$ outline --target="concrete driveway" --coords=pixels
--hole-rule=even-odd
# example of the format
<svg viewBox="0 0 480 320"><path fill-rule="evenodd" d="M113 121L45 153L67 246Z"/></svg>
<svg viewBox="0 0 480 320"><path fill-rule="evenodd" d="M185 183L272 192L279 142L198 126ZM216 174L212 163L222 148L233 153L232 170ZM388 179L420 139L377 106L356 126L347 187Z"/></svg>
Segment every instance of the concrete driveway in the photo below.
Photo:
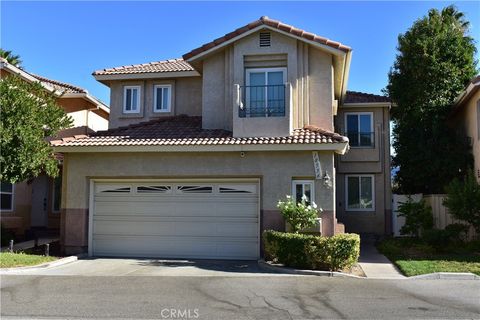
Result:
<svg viewBox="0 0 480 320"><path fill-rule="evenodd" d="M211 260L176 260L142 259L100 258L86 258L60 266L43 269L38 269L27 271L21 271L21 274L35 275L76 276L228 276L247 275L252 276L268 274L268 271L264 271L260 269L256 261Z"/></svg>

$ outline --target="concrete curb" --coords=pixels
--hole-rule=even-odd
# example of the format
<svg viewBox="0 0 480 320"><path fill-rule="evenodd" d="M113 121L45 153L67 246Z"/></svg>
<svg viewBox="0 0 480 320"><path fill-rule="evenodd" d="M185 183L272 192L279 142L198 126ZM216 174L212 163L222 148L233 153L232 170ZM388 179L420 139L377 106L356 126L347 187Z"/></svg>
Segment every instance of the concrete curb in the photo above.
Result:
<svg viewBox="0 0 480 320"><path fill-rule="evenodd" d="M313 275L317 276L336 277L347 277L361 279L366 279L366 277L357 276L344 273L340 272L327 271L311 270L298 269L287 267L280 265L271 264L267 262L262 259L257 261L260 268L266 271L272 271L278 273L282 273L298 275Z"/></svg>
<svg viewBox="0 0 480 320"><path fill-rule="evenodd" d="M416 280L414 279L422 280L480 280L480 276L476 275L472 273L464 273L442 272L436 272L438 273L433 273L415 276L410 277L406 278L409 279Z"/></svg>
<svg viewBox="0 0 480 320"><path fill-rule="evenodd" d="M78 256L71 256L63 258L57 260L33 266L18 267L12 268L1 268L0 270L0 274L6 274L20 272L34 271L47 269L48 268L55 267L67 264L78 260Z"/></svg>

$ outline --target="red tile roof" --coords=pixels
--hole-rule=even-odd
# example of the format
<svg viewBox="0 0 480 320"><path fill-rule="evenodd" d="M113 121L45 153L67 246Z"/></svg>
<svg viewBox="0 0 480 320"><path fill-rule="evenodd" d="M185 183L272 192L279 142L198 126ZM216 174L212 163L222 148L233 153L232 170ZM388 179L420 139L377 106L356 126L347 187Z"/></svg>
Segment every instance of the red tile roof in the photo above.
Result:
<svg viewBox="0 0 480 320"><path fill-rule="evenodd" d="M147 63L143 64L129 65L94 71L92 75L101 75L124 74L151 73L156 73L190 71L194 71L193 67L181 58L173 59L154 62Z"/></svg>
<svg viewBox="0 0 480 320"><path fill-rule="evenodd" d="M348 142L348 138L335 133L311 126L306 127L302 129L296 129L291 136L283 137L233 137L230 131L218 129L201 129L201 117L182 116L167 117L150 121L95 133L89 136L78 136L66 138L59 140L51 141L52 146L170 146L225 145L278 144L318 144L339 143Z"/></svg>
<svg viewBox="0 0 480 320"><path fill-rule="evenodd" d="M389 97L372 94L360 92L352 91L347 91L344 103L369 103L374 102L372 103L379 102L391 102L390 98Z"/></svg>
<svg viewBox="0 0 480 320"><path fill-rule="evenodd" d="M305 39L306 40L313 41L346 52L351 51L351 48L340 43L294 27L276 20L271 19L263 15L259 20L254 21L225 35L210 42L183 55L183 59L187 60L201 53L224 43L229 40L245 33L262 25L268 26L291 34Z"/></svg>
<svg viewBox="0 0 480 320"><path fill-rule="evenodd" d="M71 93L87 93L87 90L64 82L62 82L55 80L50 79L28 72L29 74L43 83L51 86L55 88L56 90Z"/></svg>

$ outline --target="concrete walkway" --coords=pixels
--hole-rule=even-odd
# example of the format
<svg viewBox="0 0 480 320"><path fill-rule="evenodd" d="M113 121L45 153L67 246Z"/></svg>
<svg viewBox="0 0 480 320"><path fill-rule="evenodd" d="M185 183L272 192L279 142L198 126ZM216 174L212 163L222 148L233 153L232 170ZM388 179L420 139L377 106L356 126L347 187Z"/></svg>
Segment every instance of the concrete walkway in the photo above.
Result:
<svg viewBox="0 0 480 320"><path fill-rule="evenodd" d="M361 246L359 263L364 272L368 278L375 279L402 279L406 278L386 257L378 252L374 244L375 240L373 236L366 235L361 237Z"/></svg>

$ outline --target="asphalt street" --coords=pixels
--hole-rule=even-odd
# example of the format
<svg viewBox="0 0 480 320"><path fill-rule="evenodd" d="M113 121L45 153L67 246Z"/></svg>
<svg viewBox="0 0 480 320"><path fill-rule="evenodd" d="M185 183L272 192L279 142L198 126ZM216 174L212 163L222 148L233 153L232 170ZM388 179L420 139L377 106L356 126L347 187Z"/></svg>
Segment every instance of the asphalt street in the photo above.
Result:
<svg viewBox="0 0 480 320"><path fill-rule="evenodd" d="M1 275L1 319L77 319L81 318L104 319L416 319L480 319L480 281L468 280L380 280L307 276L216 277L82 276Z"/></svg>

